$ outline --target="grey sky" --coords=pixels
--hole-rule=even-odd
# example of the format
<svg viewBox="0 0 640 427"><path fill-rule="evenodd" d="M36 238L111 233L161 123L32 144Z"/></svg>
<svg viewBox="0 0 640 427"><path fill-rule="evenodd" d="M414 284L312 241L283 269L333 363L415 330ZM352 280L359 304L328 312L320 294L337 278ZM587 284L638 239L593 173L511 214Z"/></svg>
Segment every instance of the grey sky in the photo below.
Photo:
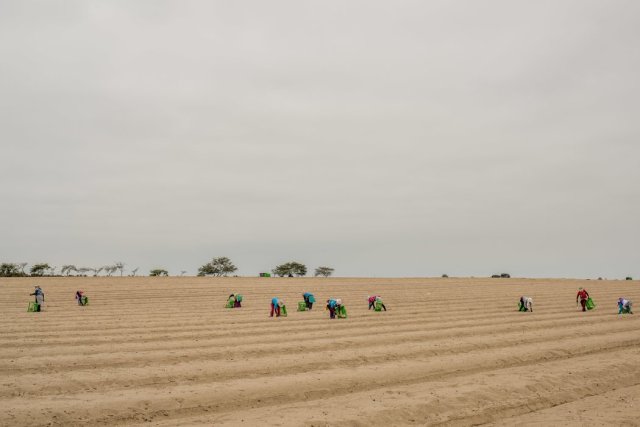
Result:
<svg viewBox="0 0 640 427"><path fill-rule="evenodd" d="M485 275L506 270L518 276L640 276L640 123L640 3L633 1L155 1L0 1L0 201L0 260L95 266L121 261L145 271L155 266L191 272L214 256L227 255L238 265L240 274L252 275L288 260L335 267L337 275L415 276L430 275Z"/></svg>

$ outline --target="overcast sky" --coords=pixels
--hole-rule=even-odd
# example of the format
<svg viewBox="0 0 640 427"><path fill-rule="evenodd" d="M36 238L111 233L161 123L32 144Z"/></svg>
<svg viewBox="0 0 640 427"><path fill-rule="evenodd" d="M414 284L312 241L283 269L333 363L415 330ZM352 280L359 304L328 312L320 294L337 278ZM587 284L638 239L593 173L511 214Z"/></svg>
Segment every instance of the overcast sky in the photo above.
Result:
<svg viewBox="0 0 640 427"><path fill-rule="evenodd" d="M289 260L334 267L338 276L377 276L488 275L505 271L520 277L640 277L640 2L634 1L194 1L0 1L0 261L100 266L120 261L145 273L153 266L192 273L214 256L230 256L242 275L253 275Z"/></svg>

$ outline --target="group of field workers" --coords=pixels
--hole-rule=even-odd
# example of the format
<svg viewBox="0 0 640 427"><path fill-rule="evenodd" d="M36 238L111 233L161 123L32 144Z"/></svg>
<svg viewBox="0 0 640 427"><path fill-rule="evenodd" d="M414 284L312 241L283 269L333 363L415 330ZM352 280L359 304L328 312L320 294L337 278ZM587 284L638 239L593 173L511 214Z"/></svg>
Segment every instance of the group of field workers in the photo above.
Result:
<svg viewBox="0 0 640 427"><path fill-rule="evenodd" d="M35 285L33 293L29 294L30 296L34 296L34 302L29 303L27 311L34 312L40 312L44 310L45 296L44 292L39 285ZM76 301L79 306L84 306L88 305L88 298L82 290L76 290L75 297Z"/></svg>
<svg viewBox="0 0 640 427"><path fill-rule="evenodd" d="M326 300L326 310L329 310L329 319L342 318L346 318L346 308L340 298L331 298ZM596 305L585 288L580 287L576 295L576 305L581 308L583 312L594 309ZM44 292L40 286L36 285L34 291L30 296L35 296L35 301L29 304L28 311L33 311L38 312L44 309L45 296ZM286 304L278 297L273 297L270 306L270 317L274 317L287 316ZM316 301L314 295L309 292L302 293L303 301L298 302L298 311L312 310L313 305ZM373 309L376 311L387 311L386 307L380 295L367 296L369 310ZM633 314L632 308L633 304L631 300L621 297L617 300L618 310L618 314ZM533 312L533 299L528 296L521 296L518 303L518 311L527 312ZM241 308L243 299L242 295L233 293L228 296L226 308ZM82 290L77 290L75 296L78 306L83 306L88 305L88 299Z"/></svg>
<svg viewBox="0 0 640 427"><path fill-rule="evenodd" d="M346 310L340 298L335 299L331 298L326 301L326 310L328 310L330 319L341 318L346 318ZM273 297L270 304L270 317L274 317L287 316L287 310L284 301L278 297ZM302 293L303 301L298 302L298 311L305 311L313 309L313 305L316 301L315 296L309 292Z"/></svg>
<svg viewBox="0 0 640 427"><path fill-rule="evenodd" d="M583 313L584 312L591 310L595 308L595 304L593 300L586 289L580 287L576 295L576 305L582 308ZM633 314L632 309L633 302L620 296L618 300L618 314ZM521 296L518 305L518 310L525 312L533 312L533 301L531 297Z"/></svg>

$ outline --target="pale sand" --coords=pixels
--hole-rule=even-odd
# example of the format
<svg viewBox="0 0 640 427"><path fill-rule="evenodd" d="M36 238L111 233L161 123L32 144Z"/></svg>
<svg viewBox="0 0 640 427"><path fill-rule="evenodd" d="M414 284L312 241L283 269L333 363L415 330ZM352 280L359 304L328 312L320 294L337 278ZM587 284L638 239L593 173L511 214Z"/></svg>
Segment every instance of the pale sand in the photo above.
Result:
<svg viewBox="0 0 640 427"><path fill-rule="evenodd" d="M616 297L625 296L640 303L639 281L599 281L495 279L403 279L117 278L0 279L0 426L8 425L221 425L476 425L490 422L499 425L640 425L640 315L617 316ZM329 296L343 298L350 318L330 321L321 301ZM585 286L598 304L597 310L583 314L575 308L575 296L578 286ZM46 291L46 312L25 312L35 282ZM288 318L268 318L270 297L283 297L289 309ZM315 293L318 303L312 312L295 312L303 290ZM367 294L382 294L389 312L367 311ZM534 298L534 313L518 313L515 308L521 294ZM243 293L243 309L223 309L228 293ZM83 308L75 305L74 292L78 287L86 291L92 305ZM459 305L464 297L475 298L475 304Z"/></svg>

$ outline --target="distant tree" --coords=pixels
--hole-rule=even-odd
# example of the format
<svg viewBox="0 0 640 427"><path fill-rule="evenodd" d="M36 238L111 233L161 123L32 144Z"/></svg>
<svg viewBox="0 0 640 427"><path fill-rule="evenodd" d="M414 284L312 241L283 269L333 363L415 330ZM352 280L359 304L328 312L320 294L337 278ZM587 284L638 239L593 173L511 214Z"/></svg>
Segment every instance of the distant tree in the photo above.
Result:
<svg viewBox="0 0 640 427"><path fill-rule="evenodd" d="M25 267L29 264L27 262L21 262L16 264L20 270L21 275L23 275L24 277L25 273L24 271Z"/></svg>
<svg viewBox="0 0 640 427"><path fill-rule="evenodd" d="M104 267L101 267L97 268L91 268L88 270L93 272L93 276L96 277L106 268Z"/></svg>
<svg viewBox="0 0 640 427"><path fill-rule="evenodd" d="M131 277L135 277L137 273L137 272L139 269L139 267L134 268L136 269L131 270L131 274L130 275Z"/></svg>
<svg viewBox="0 0 640 427"><path fill-rule="evenodd" d="M21 273L19 265L14 263L4 263L0 264L0 277L16 277L23 276L26 274L22 273Z"/></svg>
<svg viewBox="0 0 640 427"><path fill-rule="evenodd" d="M629 281L633 280L633 278L629 276L627 276L625 280Z"/></svg>
<svg viewBox="0 0 640 427"><path fill-rule="evenodd" d="M200 267L198 271L198 276L226 276L231 273L235 272L237 270L236 266L232 263L230 259L226 257L218 257Z"/></svg>
<svg viewBox="0 0 640 427"><path fill-rule="evenodd" d="M32 266L30 270L30 275L33 276L40 277L44 276L47 271L51 269L50 265L47 263L40 263Z"/></svg>
<svg viewBox="0 0 640 427"><path fill-rule="evenodd" d="M440 277L444 278L448 278L449 276L446 274L444 274Z"/></svg>
<svg viewBox="0 0 640 427"><path fill-rule="evenodd" d="M126 264L122 262L115 262L114 267L115 265L116 269L120 271L120 276L123 276L124 268Z"/></svg>
<svg viewBox="0 0 640 427"><path fill-rule="evenodd" d="M328 277L333 274L334 270L334 268L322 266L317 268L316 267L314 274L315 277L319 276Z"/></svg>
<svg viewBox="0 0 640 427"><path fill-rule="evenodd" d="M115 265L107 265L103 267L102 268L108 277L112 276L112 274L119 268Z"/></svg>
<svg viewBox="0 0 640 427"><path fill-rule="evenodd" d="M156 268L158 269L153 269L150 271L149 276L153 277L164 276L168 276L168 271L164 269Z"/></svg>
<svg viewBox="0 0 640 427"><path fill-rule="evenodd" d="M186 270L182 270L180 273L180 276L184 276L187 272Z"/></svg>
<svg viewBox="0 0 640 427"><path fill-rule="evenodd" d="M78 271L76 267L73 265L63 265L61 269L61 274L64 275L68 276L72 273L70 272L76 272Z"/></svg>
<svg viewBox="0 0 640 427"><path fill-rule="evenodd" d="M275 267L272 271L273 274L281 277L290 276L305 276L307 272L307 269L305 265L297 262L291 262L282 264Z"/></svg>

